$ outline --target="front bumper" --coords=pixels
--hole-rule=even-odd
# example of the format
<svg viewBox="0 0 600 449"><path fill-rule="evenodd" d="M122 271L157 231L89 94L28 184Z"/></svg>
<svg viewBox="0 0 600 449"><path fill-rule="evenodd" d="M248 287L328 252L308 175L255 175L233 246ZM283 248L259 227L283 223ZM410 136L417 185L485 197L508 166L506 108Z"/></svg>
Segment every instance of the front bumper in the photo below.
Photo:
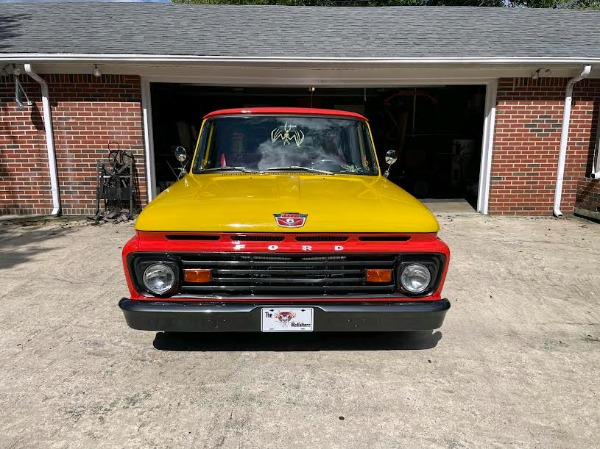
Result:
<svg viewBox="0 0 600 449"><path fill-rule="evenodd" d="M194 303L155 301L139 301L123 298L119 303L128 325L133 329L155 331L194 332L259 332L261 328L261 309L267 307L312 307L314 311L314 332L329 332L376 331L380 332L432 330L441 327L446 313L451 303L446 299L436 301L412 302L341 304L332 303L294 304L216 303Z"/></svg>

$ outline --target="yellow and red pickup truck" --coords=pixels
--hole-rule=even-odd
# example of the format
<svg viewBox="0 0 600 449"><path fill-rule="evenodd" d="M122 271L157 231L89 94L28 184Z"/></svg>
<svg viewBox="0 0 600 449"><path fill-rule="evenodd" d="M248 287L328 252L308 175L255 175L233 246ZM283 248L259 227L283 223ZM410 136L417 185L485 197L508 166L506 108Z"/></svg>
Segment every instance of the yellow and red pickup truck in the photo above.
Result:
<svg viewBox="0 0 600 449"><path fill-rule="evenodd" d="M119 303L129 327L142 330L186 332L232 332L399 331L430 330L440 328L450 304L441 294L449 262L449 248L436 236L440 226L430 211L412 196L385 178L380 171L368 122L359 114L334 110L298 108L257 108L215 111L204 117L189 173L157 197L142 211L135 225L136 234L123 248L123 262L130 295Z"/></svg>

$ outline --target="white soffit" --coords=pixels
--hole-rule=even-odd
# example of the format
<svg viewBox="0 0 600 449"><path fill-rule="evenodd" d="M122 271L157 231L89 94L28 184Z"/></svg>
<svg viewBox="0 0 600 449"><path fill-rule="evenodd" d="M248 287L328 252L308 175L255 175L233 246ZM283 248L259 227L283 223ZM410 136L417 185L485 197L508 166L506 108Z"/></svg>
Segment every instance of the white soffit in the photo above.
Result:
<svg viewBox="0 0 600 449"><path fill-rule="evenodd" d="M55 74L91 74L96 63L103 74L139 75L153 82L166 82L195 83L209 85L231 85L264 86L271 85L292 86L296 85L335 86L388 86L423 84L464 84L480 80L484 82L491 79L518 77L530 77L538 69L543 69L543 77L571 78L575 72L582 70L579 64L526 64L510 65L448 64L426 65L397 63L371 67L335 64L303 65L287 62L263 61L262 65L251 65L241 64L233 65L214 62L210 64L154 63L98 62L92 61L88 63L47 62L34 64L38 73ZM600 71L593 71L592 76L600 77Z"/></svg>

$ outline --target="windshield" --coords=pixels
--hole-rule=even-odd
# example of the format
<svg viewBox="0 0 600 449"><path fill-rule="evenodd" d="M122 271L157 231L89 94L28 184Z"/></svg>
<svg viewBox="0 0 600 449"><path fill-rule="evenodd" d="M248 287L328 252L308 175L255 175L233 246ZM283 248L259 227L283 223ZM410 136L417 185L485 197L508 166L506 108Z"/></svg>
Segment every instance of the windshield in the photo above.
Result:
<svg viewBox="0 0 600 449"><path fill-rule="evenodd" d="M257 172L288 170L329 174L340 173L351 173L367 175L378 175L378 170L367 125L362 120L335 117L313 116L295 116L254 115L250 116L230 116L216 117L207 121L202 131L193 168L194 173L223 170L235 170Z"/></svg>

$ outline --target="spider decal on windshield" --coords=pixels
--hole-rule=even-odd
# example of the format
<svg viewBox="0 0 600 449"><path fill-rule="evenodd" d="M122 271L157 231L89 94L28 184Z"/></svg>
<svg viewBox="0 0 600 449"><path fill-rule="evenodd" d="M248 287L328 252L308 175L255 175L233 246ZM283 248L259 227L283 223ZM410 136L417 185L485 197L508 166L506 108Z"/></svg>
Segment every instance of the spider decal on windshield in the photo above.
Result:
<svg viewBox="0 0 600 449"><path fill-rule="evenodd" d="M286 122L285 124L276 128L272 130L271 135L271 140L273 143L280 139L282 140L284 145L289 145L292 140L295 142L297 147L301 146L304 140L304 133L295 125L291 125Z"/></svg>

